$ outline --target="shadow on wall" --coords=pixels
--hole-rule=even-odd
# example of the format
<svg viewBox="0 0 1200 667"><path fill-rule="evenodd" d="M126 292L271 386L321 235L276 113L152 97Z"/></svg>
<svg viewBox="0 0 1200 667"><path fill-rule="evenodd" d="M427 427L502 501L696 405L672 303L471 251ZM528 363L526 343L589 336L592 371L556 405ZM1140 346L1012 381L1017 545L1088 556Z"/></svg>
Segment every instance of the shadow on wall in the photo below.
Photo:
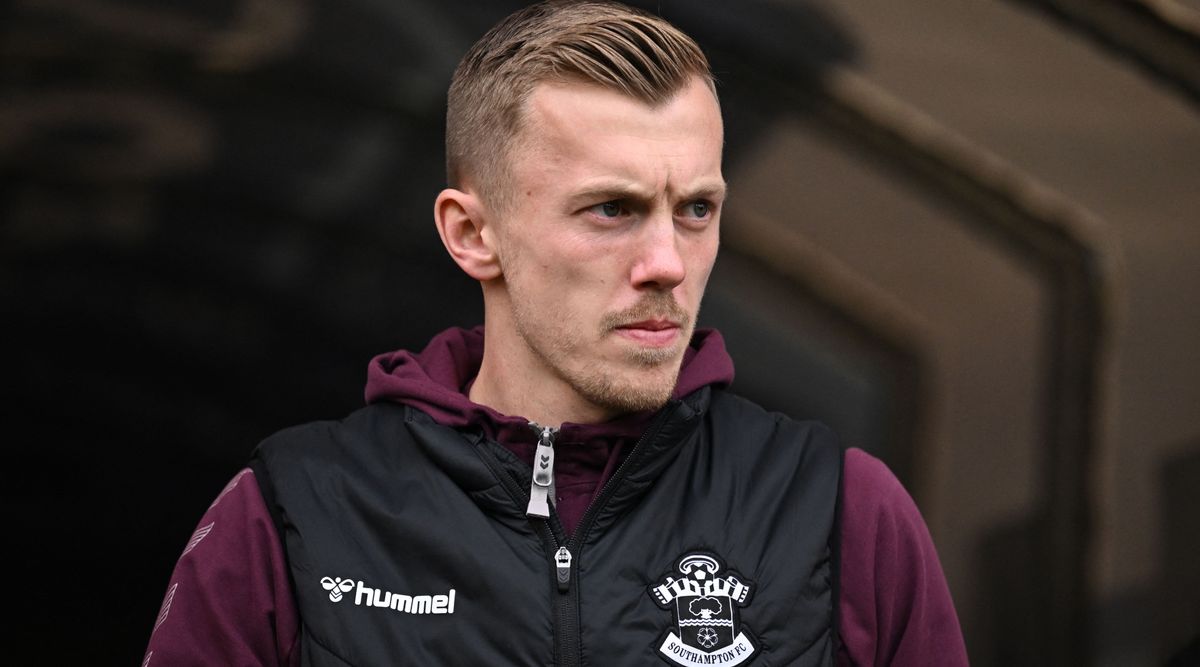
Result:
<svg viewBox="0 0 1200 667"><path fill-rule="evenodd" d="M1161 466L1164 549L1164 557L1158 598L1162 603L1156 614L1159 640L1166 649L1175 651L1167 663L1173 667L1185 665L1200 665L1200 569L1197 565L1200 552L1200 439L1179 448L1184 454L1166 462Z"/></svg>

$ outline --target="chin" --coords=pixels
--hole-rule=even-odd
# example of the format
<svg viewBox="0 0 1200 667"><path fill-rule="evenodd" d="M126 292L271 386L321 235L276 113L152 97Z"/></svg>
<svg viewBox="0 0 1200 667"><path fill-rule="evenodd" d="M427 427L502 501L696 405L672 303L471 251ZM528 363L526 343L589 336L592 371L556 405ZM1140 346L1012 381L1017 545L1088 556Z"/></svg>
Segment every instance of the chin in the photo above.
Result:
<svg viewBox="0 0 1200 667"><path fill-rule="evenodd" d="M653 364L639 363L633 368L619 374L601 374L581 379L575 388L591 403L605 408L616 414L654 410L663 406L671 398L679 373L678 355L673 353ZM675 363L670 363L670 356L676 357ZM667 352L662 350L652 350L657 353Z"/></svg>
<svg viewBox="0 0 1200 667"><path fill-rule="evenodd" d="M638 344L624 345L618 354L620 359L633 368L634 373L643 372L656 373L662 370L668 370L673 377L678 373L689 339L681 335L673 344L666 346L642 345Z"/></svg>
<svg viewBox="0 0 1200 667"><path fill-rule="evenodd" d="M629 413L656 410L665 405L670 398L673 390L673 384L663 387L651 387L644 385L633 385L622 391L616 391L608 396L608 402L602 405L617 413Z"/></svg>
<svg viewBox="0 0 1200 667"><path fill-rule="evenodd" d="M631 350L627 356L628 360L637 366L655 373L661 369L672 368L673 375L677 375L681 359L681 350L674 348L658 348L641 347Z"/></svg>

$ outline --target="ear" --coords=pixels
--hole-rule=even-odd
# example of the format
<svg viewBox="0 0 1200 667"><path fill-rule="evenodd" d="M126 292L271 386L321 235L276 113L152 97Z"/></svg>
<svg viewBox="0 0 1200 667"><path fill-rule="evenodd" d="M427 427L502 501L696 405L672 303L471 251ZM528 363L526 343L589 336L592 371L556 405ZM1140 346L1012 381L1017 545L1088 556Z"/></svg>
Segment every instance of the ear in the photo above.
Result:
<svg viewBox="0 0 1200 667"><path fill-rule="evenodd" d="M434 212L435 223L444 246L457 264L471 277L482 282L494 279L502 275L499 259L494 247L495 239L487 208L476 194L448 188L440 193L435 201Z"/></svg>

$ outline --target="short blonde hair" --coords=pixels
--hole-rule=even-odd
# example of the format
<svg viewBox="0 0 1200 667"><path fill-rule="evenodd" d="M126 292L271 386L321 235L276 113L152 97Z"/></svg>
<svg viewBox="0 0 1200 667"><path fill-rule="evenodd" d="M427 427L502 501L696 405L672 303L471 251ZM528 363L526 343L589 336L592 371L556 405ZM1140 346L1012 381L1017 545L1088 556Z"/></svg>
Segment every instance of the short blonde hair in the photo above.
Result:
<svg viewBox="0 0 1200 667"><path fill-rule="evenodd" d="M614 2L569 2L554 0L524 8L498 23L469 50L456 69L448 94L446 133L446 164L448 184L453 187L475 186L488 203L501 209L508 204L508 156L513 143L522 130L526 101L537 84L549 81L579 81L612 89L656 107L667 101L698 76L715 92L709 62L695 41L662 18Z"/></svg>

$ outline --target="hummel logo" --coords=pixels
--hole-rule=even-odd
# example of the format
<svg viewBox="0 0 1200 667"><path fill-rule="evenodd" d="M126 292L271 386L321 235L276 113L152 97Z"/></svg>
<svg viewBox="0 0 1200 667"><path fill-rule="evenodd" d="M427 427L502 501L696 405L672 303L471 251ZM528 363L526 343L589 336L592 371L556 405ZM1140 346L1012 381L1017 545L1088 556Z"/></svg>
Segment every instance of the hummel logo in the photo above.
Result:
<svg viewBox="0 0 1200 667"><path fill-rule="evenodd" d="M323 577L321 583L323 590L330 591L329 598L331 602L340 602L346 593L354 591L354 606L361 606L389 608L399 612L414 614L454 614L456 599L456 590L452 588L442 595L408 595L381 590L366 586L363 582L350 579Z"/></svg>
<svg viewBox="0 0 1200 667"><path fill-rule="evenodd" d="M543 455L540 461L540 467L544 469L549 467L549 456Z"/></svg>
<svg viewBox="0 0 1200 667"><path fill-rule="evenodd" d="M343 597L343 593L348 593L354 588L355 582L350 579L343 579L339 577L332 579L328 577L323 577L321 581L322 586L325 590L330 591L329 597L332 602L339 602Z"/></svg>

